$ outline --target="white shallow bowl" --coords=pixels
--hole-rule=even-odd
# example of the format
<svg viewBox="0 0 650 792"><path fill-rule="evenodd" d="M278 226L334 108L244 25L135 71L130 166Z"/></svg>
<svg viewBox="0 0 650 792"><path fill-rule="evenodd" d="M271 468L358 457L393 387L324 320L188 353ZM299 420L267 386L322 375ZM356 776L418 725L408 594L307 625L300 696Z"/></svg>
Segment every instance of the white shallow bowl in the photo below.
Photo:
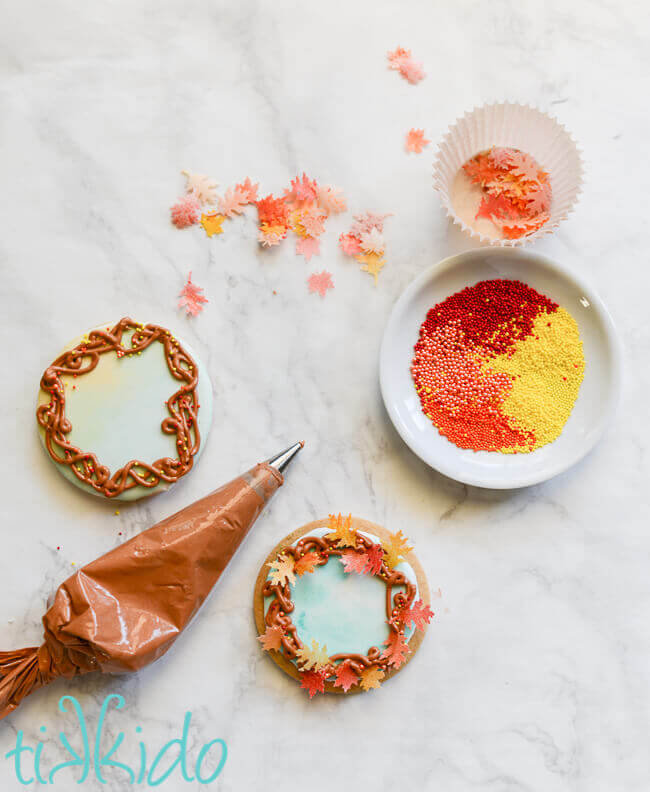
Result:
<svg viewBox="0 0 650 792"><path fill-rule="evenodd" d="M446 476L470 485L496 489L524 487L544 481L566 470L588 453L600 438L613 416L621 390L622 362L621 346L611 318L599 297L577 276L547 257L521 249L486 248L467 252L446 259L428 269L407 287L395 304L384 334L380 356L380 386L385 405L392 422L404 441L422 460ZM571 415L561 434L555 441L529 453L509 454L461 449L444 437L423 413L410 373L410 366L420 327L431 307L456 292L479 281L496 278L519 279L552 299L572 314L578 324L583 344L586 364L583 382Z"/></svg>

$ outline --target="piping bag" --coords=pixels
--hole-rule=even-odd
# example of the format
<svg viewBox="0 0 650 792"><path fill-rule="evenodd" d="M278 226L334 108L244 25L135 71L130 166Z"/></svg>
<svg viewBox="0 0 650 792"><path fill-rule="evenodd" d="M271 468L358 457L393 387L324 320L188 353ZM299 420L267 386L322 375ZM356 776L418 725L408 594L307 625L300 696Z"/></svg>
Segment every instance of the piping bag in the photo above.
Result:
<svg viewBox="0 0 650 792"><path fill-rule="evenodd" d="M27 695L60 677L69 678L90 672L119 673L136 671L161 657L172 645L197 612L268 501L284 481L282 471L304 444L296 444L141 533L80 569L58 588L51 606L43 617L44 641L41 646L0 653L0 719L11 713Z"/></svg>

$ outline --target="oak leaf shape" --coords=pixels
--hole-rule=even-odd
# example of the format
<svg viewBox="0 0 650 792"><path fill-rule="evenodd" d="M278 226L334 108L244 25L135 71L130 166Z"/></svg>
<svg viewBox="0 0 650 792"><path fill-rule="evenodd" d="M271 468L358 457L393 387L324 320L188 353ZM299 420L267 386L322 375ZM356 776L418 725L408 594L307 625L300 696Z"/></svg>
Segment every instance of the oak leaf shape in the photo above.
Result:
<svg viewBox="0 0 650 792"><path fill-rule="evenodd" d="M327 534L325 538L331 541L337 540L337 547L355 547L357 538L356 533L351 524L351 513L344 519L340 513L336 516L330 513L328 521L328 527L331 532Z"/></svg>
<svg viewBox="0 0 650 792"><path fill-rule="evenodd" d="M292 585L295 584L295 573L294 571L295 565L293 557L281 553L276 559L268 564L270 568L270 573L269 578L274 585L284 585L285 581Z"/></svg>
<svg viewBox="0 0 650 792"><path fill-rule="evenodd" d="M318 671L326 667L330 663L326 645L320 647L319 643L314 639L312 639L311 647L305 645L299 649L296 654L297 661L303 670L314 670Z"/></svg>
<svg viewBox="0 0 650 792"><path fill-rule="evenodd" d="M318 553L313 551L309 551L299 558L295 563L295 572L299 577L306 573L312 573L318 564L320 559Z"/></svg>
<svg viewBox="0 0 650 792"><path fill-rule="evenodd" d="M408 541L400 529L395 533L391 533L388 540L382 540L381 544L385 553L385 563L389 569L394 569L405 557L413 548L408 545Z"/></svg>

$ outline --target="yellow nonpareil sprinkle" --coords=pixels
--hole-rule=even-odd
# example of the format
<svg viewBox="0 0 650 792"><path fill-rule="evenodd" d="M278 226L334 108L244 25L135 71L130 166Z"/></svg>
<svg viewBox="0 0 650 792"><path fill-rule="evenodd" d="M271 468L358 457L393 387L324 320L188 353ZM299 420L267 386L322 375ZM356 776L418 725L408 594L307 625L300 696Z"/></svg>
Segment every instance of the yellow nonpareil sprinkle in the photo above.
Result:
<svg viewBox="0 0 650 792"><path fill-rule="evenodd" d="M514 354L504 354L490 360L488 366L492 371L510 374L513 379L512 388L503 401L502 412L513 419L513 427L534 433L535 443L527 448L504 448L504 452L531 451L555 440L560 434L571 413L584 376L585 363L582 344L577 323L567 311L560 307L552 314L542 313L535 320L532 334L516 343Z"/></svg>

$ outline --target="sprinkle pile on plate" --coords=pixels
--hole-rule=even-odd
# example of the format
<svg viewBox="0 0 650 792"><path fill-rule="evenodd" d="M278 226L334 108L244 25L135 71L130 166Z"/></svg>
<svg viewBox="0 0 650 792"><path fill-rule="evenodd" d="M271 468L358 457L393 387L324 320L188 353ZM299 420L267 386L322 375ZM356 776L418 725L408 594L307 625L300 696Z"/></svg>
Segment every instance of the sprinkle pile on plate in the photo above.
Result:
<svg viewBox="0 0 650 792"><path fill-rule="evenodd" d="M583 380L585 361L578 327L572 316L556 303L520 281L498 279L483 281L454 294L430 309L420 331L411 366L412 377L424 412L441 434L461 448L507 453L530 452L557 439L569 417Z"/></svg>
<svg viewBox="0 0 650 792"><path fill-rule="evenodd" d="M535 232L548 221L551 198L551 187L548 175L532 156L517 149L494 147L474 156L462 166L472 184L479 185L483 194L475 219L486 218L495 225L504 239L517 239Z"/></svg>

